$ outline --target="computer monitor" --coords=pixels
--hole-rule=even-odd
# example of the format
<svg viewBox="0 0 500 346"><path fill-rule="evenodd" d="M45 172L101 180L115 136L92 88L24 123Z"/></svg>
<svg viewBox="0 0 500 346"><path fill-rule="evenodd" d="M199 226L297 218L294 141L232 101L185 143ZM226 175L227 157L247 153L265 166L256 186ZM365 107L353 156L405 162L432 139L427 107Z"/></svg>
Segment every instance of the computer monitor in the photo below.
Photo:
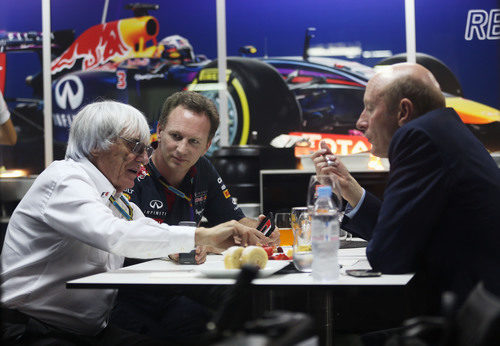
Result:
<svg viewBox="0 0 500 346"><path fill-rule="evenodd" d="M272 212L290 212L291 208L299 206L305 206L306 202L308 185L311 175L316 174L312 171L296 170L260 170L260 211L265 214ZM363 172L353 172L352 176L367 190L382 199L383 193L388 177L388 171L365 171Z"/></svg>

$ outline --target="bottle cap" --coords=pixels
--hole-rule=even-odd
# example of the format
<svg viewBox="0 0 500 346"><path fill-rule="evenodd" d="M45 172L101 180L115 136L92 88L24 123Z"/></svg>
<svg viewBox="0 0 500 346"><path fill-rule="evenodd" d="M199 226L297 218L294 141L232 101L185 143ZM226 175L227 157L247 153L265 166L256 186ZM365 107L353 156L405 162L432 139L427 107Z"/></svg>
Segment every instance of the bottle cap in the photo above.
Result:
<svg viewBox="0 0 500 346"><path fill-rule="evenodd" d="M319 186L317 190L318 192L318 197L327 196L325 197L330 197L332 192L331 186Z"/></svg>

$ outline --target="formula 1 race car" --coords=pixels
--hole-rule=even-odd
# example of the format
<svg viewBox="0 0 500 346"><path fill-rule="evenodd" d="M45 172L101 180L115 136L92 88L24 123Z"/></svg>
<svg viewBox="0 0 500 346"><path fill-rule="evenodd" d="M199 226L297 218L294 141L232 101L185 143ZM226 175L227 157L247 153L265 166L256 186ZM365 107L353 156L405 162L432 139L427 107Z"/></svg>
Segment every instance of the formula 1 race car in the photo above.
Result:
<svg viewBox="0 0 500 346"><path fill-rule="evenodd" d="M54 151L56 159L63 157L69 129L73 118L84 105L99 99L111 99L130 104L141 110L147 116L152 128L152 141L155 140L156 123L163 101L174 92L185 89L201 92L218 104L218 81L217 60L211 61L202 55L195 55L192 47L186 39L177 35L170 36L158 41L159 24L156 18L148 14L147 10L158 9L158 5L134 4L127 7L134 11L134 17L92 26L72 41L69 32L53 32L53 52L59 54L51 61L52 76ZM317 149L319 140L325 139L337 154L349 154L367 151L371 147L362 133L356 130L355 124L363 107L363 94L367 82L374 72L373 68L349 61L307 57L307 47L312 35L307 31L303 57L268 58L230 57L227 62L229 144L247 145L252 135L254 144L268 144L280 134L293 135L306 139L307 144L301 154L307 154ZM435 58L420 53L417 61L432 71L440 83L449 106L455 107L462 119L491 152L500 150L500 111L463 98L461 87L449 69ZM38 156L40 171L43 155L33 155L33 150L41 150L41 100L19 100L12 112L14 120L21 128L17 153L24 147L29 157ZM0 33L0 65L5 65L5 53L18 50L41 50L41 33L25 33ZM15 154L11 159L15 167L38 166L21 154ZM27 78L36 95L42 95L41 73ZM405 56L395 56L380 63L391 64L402 60ZM219 137L216 133L209 155L219 146ZM38 137L39 145L33 145Z"/></svg>

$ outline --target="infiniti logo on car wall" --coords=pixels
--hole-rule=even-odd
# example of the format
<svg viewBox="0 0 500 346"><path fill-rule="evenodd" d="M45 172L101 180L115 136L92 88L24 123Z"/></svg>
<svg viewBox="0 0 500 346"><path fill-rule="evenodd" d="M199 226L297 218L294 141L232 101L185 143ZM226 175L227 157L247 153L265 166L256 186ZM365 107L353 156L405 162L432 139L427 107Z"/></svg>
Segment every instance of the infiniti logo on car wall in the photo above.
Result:
<svg viewBox="0 0 500 346"><path fill-rule="evenodd" d="M74 75L69 75L64 77L56 84L55 89L55 99L58 106L62 109L67 109L69 102L69 106L71 109L75 109L80 106L83 100L84 90L83 84L80 79L80 78Z"/></svg>
<svg viewBox="0 0 500 346"><path fill-rule="evenodd" d="M163 203L161 201L157 200L151 200L149 204L150 207L156 209L161 209L163 207Z"/></svg>

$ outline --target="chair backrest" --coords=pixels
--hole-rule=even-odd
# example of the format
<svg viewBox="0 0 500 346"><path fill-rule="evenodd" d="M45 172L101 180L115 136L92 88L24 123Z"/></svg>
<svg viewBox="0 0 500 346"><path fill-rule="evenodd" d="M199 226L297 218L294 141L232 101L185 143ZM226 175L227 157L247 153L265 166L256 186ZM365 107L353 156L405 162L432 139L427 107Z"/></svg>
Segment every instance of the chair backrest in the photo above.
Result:
<svg viewBox="0 0 500 346"><path fill-rule="evenodd" d="M483 283L479 283L470 294L456 316L456 330L454 344L460 346L487 346L500 345L500 298L490 292L484 287Z"/></svg>

